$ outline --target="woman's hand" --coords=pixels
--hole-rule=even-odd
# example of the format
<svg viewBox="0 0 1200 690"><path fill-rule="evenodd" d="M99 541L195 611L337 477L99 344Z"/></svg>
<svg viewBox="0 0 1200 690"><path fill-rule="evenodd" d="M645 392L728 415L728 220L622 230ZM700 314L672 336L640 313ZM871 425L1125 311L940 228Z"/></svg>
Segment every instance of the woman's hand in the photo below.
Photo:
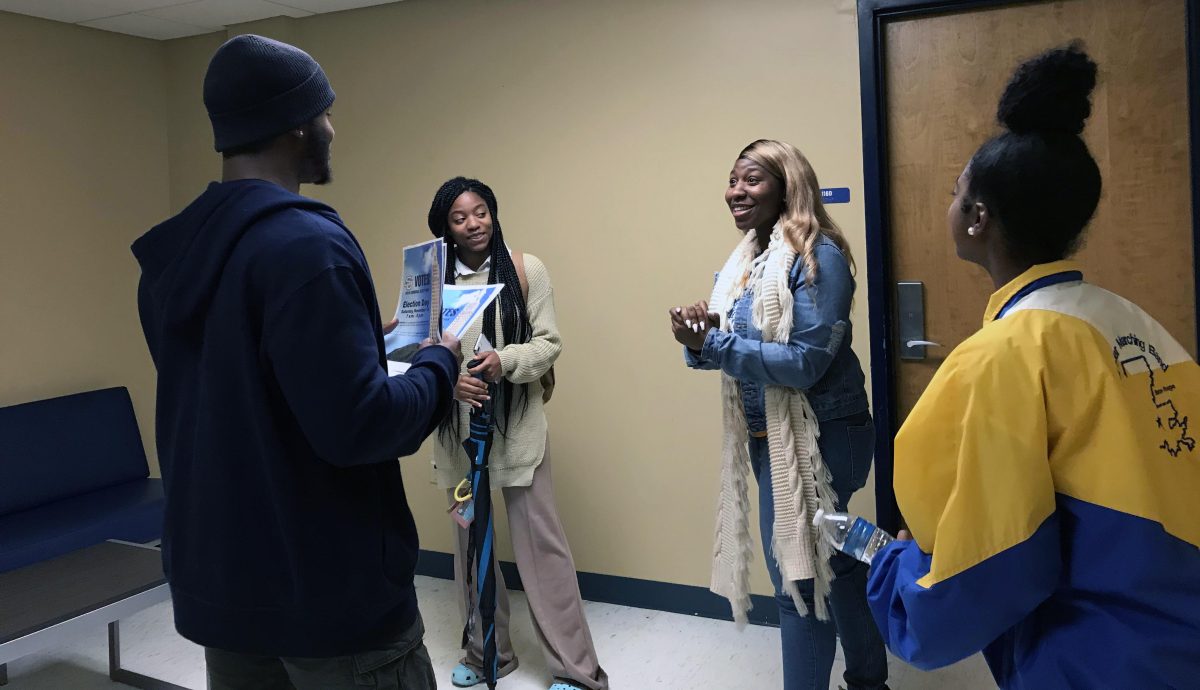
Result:
<svg viewBox="0 0 1200 690"><path fill-rule="evenodd" d="M699 340L699 346L697 346L696 339L696 332L690 323L687 323L684 313L687 307L677 307L669 310L670 321L672 333L677 342L697 352L703 345L703 340Z"/></svg>
<svg viewBox="0 0 1200 690"><path fill-rule="evenodd" d="M464 375L460 375L455 391L455 399L467 403L473 407L478 408L482 407L482 403L490 399L488 395L488 388L487 384L472 376Z"/></svg>
<svg viewBox="0 0 1200 690"><path fill-rule="evenodd" d="M498 353L493 350L481 354L476 357L478 363L473 367L469 368L469 372L474 375L482 375L483 379L488 382L495 383L500 381L503 374L501 362Z"/></svg>
<svg viewBox="0 0 1200 690"><path fill-rule="evenodd" d="M672 332L677 342L694 351L700 351L703 347L709 330L719 327L720 319L719 314L709 313L707 302L701 301L691 306L677 307L670 310Z"/></svg>

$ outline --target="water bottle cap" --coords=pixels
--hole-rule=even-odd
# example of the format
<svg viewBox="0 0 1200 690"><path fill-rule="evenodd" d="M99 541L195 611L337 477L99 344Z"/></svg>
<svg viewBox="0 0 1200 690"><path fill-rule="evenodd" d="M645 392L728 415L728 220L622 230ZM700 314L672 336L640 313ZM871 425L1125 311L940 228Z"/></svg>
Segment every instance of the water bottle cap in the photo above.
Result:
<svg viewBox="0 0 1200 690"><path fill-rule="evenodd" d="M813 519L813 526L819 526L820 523L825 513L825 511L820 507L816 512Z"/></svg>

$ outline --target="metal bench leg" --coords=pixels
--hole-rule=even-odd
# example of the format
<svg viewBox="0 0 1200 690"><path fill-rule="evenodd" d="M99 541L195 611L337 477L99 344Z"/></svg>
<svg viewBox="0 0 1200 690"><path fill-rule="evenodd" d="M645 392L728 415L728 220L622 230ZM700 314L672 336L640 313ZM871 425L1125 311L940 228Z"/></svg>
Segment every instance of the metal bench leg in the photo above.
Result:
<svg viewBox="0 0 1200 690"><path fill-rule="evenodd" d="M0 664L0 686L7 685L8 681L7 668L7 664Z"/></svg>
<svg viewBox="0 0 1200 690"><path fill-rule="evenodd" d="M112 681L143 690L188 690L187 688L121 668L120 661L120 640L119 621L115 621L108 624L109 652L109 676Z"/></svg>

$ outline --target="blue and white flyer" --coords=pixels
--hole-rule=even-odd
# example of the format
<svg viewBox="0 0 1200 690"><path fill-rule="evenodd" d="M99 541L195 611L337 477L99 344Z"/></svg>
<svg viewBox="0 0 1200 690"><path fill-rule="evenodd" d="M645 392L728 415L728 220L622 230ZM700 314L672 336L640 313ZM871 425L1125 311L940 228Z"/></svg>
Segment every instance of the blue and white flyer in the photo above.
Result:
<svg viewBox="0 0 1200 690"><path fill-rule="evenodd" d="M444 269L446 258L446 244L440 239L404 248L404 267L402 288L396 313L397 325L384 339L389 375L394 376L406 372L412 358L420 348L422 341L429 339L439 340L442 331L448 332L461 339L464 333L496 300L503 288L502 284L474 286L444 285ZM432 317L440 314L440 320Z"/></svg>
<svg viewBox="0 0 1200 690"><path fill-rule="evenodd" d="M461 339L467 330L496 300L503 288L502 283L477 286L441 285L442 312L441 319L443 330ZM401 375L409 369L412 356L420 347L420 341L388 355L388 370L389 376ZM405 360L396 359L403 355Z"/></svg>
<svg viewBox="0 0 1200 690"><path fill-rule="evenodd" d="M384 344L389 362L408 362L424 340L439 335L440 325L434 317L441 312L442 291L446 249L445 242L441 238L403 248L403 279L395 316L398 322L393 331L385 336Z"/></svg>
<svg viewBox="0 0 1200 690"><path fill-rule="evenodd" d="M442 296L443 300L442 317L443 330L451 333L461 339L466 331L476 319L480 317L499 295L504 286L499 283L478 286L444 285Z"/></svg>

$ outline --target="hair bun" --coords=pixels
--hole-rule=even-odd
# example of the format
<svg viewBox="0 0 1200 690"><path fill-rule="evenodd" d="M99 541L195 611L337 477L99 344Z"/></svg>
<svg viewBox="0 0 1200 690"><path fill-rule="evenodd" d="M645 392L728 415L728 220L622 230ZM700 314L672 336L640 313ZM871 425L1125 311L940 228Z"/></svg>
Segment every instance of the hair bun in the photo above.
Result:
<svg viewBox="0 0 1200 690"><path fill-rule="evenodd" d="M1051 50L1027 61L1018 67L1007 85L998 105L997 118L1008 130L1018 134L1033 132L1057 132L1079 135L1091 111L1090 95L1096 84L1097 66L1085 52L1081 43L1075 42L1068 46Z"/></svg>

